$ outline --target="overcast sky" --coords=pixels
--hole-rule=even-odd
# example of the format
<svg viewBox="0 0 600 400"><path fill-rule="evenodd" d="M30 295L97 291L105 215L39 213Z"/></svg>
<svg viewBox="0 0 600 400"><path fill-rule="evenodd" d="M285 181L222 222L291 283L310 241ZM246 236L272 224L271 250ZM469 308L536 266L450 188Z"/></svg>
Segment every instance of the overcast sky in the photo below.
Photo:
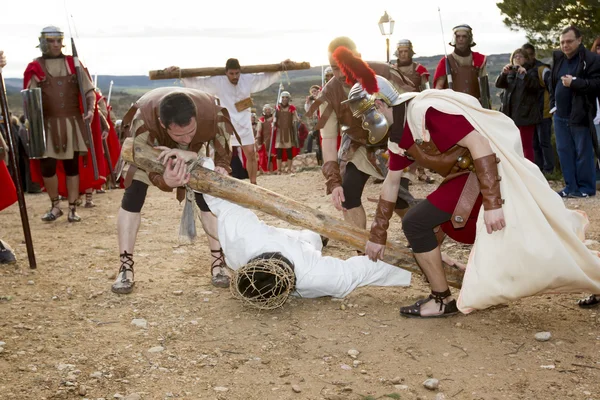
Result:
<svg viewBox="0 0 600 400"><path fill-rule="evenodd" d="M175 65L185 68L223 66L228 57L237 57L243 65L275 63L288 58L294 61L309 61L314 66L327 63L326 48L330 40L339 35L349 36L355 40L365 60L385 60L385 38L380 34L377 24L386 9L396 23L391 40L392 54L397 40L407 38L412 40L417 56L429 56L443 53L443 45L450 42L453 26L466 22L473 27L477 51L487 54L510 52L525 42L524 32L514 32L505 27L495 0L462 0L446 1L436 0L399 1L329 0L275 1L271 2L234 0L152 1L105 0L101 1L66 0L77 47L81 58L92 74L131 75L147 75L149 70ZM0 27L0 45L9 59L4 71L5 77L21 77L26 64L41 53L36 48L41 27L57 24L67 35L65 54L71 54L69 30L64 0L24 0L10 2L12 7L4 7ZM442 12L444 34L442 38L437 9L439 4Z"/></svg>

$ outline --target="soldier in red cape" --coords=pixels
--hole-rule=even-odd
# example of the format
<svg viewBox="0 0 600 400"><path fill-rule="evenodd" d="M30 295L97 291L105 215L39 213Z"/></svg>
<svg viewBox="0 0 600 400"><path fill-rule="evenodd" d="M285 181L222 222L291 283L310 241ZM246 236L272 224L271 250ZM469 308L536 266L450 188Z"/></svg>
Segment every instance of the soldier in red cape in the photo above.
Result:
<svg viewBox="0 0 600 400"><path fill-rule="evenodd" d="M453 40L449 44L454 47L454 51L448 55L448 63L451 69L452 83L452 90L469 94L477 98L484 107L489 109L490 105L488 77L486 67L487 57L480 53L472 51L472 47L476 46L473 37L472 28L466 24L462 24L453 28ZM433 80L435 89L444 89L448 88L448 81L446 67L446 57L442 57L436 69Z"/></svg>
<svg viewBox="0 0 600 400"><path fill-rule="evenodd" d="M76 212L76 204L80 191L79 156L88 153L88 141L84 134L84 120L92 120L96 104L96 100L92 82L86 74L82 77L85 99L80 99L80 90L73 57L62 54L64 34L58 27L51 26L43 28L39 39L39 46L43 55L30 63L25 70L23 83L24 89L41 88L46 140L46 150L42 159L31 161L32 180L39 183L45 187L51 202L51 209L41 217L43 221L52 222L64 214L60 207L59 192L59 180L57 174L57 165L62 164L66 177L65 182L66 192L69 204L68 222L80 222L82 220ZM88 115L82 116L82 101L87 101Z"/></svg>

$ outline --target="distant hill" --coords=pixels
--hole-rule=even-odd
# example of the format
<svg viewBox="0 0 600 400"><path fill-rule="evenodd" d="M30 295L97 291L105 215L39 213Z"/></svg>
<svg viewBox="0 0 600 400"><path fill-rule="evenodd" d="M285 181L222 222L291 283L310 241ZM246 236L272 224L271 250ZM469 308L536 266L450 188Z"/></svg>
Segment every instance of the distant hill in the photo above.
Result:
<svg viewBox="0 0 600 400"><path fill-rule="evenodd" d="M146 92L157 87L174 86L181 86L177 79L151 81L148 76L142 75L125 76L109 75L98 75L98 88L107 96L111 81L113 81L113 88L111 99L114 119L122 118L132 103ZM299 109L300 113L304 113L303 106L310 86L314 84L321 85L321 66L306 70L290 71L282 77L284 89L291 93L293 102ZM500 102L497 95L500 91L495 88L494 83L502 68L509 60L510 54L496 54L488 56L487 65L490 84L490 90L495 108L499 106ZM19 91L22 87L22 78L7 78L5 81L9 98L9 106L14 114L19 115L23 113L22 103ZM279 85L273 85L267 89L261 92L253 94L254 103L259 115L265 103L275 103ZM429 71L431 75L430 84L438 62L442 55L427 57L418 57L413 60L424 65Z"/></svg>

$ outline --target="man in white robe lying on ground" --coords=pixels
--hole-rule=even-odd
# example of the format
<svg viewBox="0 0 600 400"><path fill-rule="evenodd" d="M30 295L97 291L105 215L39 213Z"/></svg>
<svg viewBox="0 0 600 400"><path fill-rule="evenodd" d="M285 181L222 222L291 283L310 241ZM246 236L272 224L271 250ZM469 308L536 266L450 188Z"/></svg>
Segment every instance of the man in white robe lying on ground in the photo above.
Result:
<svg viewBox="0 0 600 400"><path fill-rule="evenodd" d="M342 298L346 296L358 287L369 285L380 286L410 286L411 273L382 261L372 262L365 256L357 256L344 260L321 255L323 244L320 234L307 230L294 230L272 227L261 221L252 211L222 199L203 194L211 210L218 218L218 234L227 264L232 270L237 270L246 265L248 261L264 254L279 253L292 264L295 277L295 285L293 294L306 298L313 298L327 296ZM203 167L214 170L214 162L210 159L205 159Z"/></svg>

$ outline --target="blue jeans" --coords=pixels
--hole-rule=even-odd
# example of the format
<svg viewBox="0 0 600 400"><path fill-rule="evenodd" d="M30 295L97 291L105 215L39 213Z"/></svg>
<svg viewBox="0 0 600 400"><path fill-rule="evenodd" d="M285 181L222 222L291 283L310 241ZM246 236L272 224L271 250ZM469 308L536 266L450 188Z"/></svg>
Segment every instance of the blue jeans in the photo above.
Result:
<svg viewBox="0 0 600 400"><path fill-rule="evenodd" d="M536 131L534 135L533 145L536 165L545 173L552 173L555 167L554 154L554 150L551 141L552 130L551 132L552 124L552 118L544 118L540 123L536 125Z"/></svg>
<svg viewBox="0 0 600 400"><path fill-rule="evenodd" d="M595 195L596 191L595 181L596 177L593 146L590 127L586 126L571 125L568 118L563 118L555 115L553 118L556 138L557 150L566 186L564 190L568 193L579 193L591 195Z"/></svg>

